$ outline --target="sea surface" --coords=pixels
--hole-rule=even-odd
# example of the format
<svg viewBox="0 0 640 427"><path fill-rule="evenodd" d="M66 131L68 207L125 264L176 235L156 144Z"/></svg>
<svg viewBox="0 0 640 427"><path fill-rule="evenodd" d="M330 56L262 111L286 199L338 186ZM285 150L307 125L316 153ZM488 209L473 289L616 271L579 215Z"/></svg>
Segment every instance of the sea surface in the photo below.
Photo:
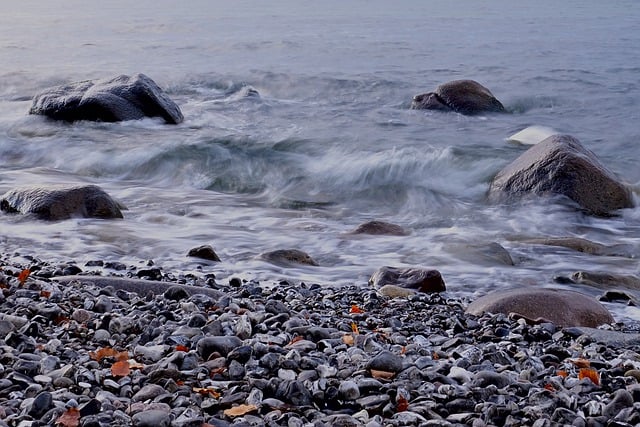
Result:
<svg viewBox="0 0 640 427"><path fill-rule="evenodd" d="M638 276L640 247L640 208L624 210L611 219L586 216L566 204L545 198L513 206L492 205L485 200L490 180L501 169L529 147L508 140L510 135L533 125L549 127L577 138L638 194L640 178L640 2L585 0L523 2L462 0L244 1L27 1L1 3L0 32L0 194L22 185L97 183L127 207L124 220L74 219L50 223L0 212L0 251L56 262L75 262L82 267L90 260L120 261L136 265L151 260L165 271L212 273L222 282L233 276L268 283L284 279L325 285L356 284L366 287L369 276L381 266L436 268L442 273L450 294L473 297L511 286L573 287L596 296L603 290L584 286L556 284L555 278L586 270ZM59 123L28 114L33 95L52 85L143 72L156 81L182 109L186 120L176 127L151 119L118 123ZM449 80L472 78L489 88L511 113L474 116L408 109L412 97ZM626 245L624 254L601 256L524 242L533 237L580 237L606 245ZM320 266L283 267L268 264L258 254L287 247L306 251ZM353 236L348 232L369 220L381 220L405 226L410 236ZM190 247L211 244L223 262L209 263L185 256ZM639 308L609 303L617 318L640 319ZM516 265L506 264L495 243L506 249Z"/></svg>

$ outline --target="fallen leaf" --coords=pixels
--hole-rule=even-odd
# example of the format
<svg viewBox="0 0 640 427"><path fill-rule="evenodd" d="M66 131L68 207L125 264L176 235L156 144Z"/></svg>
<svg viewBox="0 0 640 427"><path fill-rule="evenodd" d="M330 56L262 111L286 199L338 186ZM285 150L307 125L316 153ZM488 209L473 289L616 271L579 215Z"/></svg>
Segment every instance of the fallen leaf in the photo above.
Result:
<svg viewBox="0 0 640 427"><path fill-rule="evenodd" d="M352 334L346 334L342 336L342 340L344 344L351 346L355 345L354 344L354 338Z"/></svg>
<svg viewBox="0 0 640 427"><path fill-rule="evenodd" d="M591 368L583 368L579 370L578 376L579 380L581 380L585 378L589 378L594 384L599 386L600 384L599 374L598 373L595 369Z"/></svg>
<svg viewBox="0 0 640 427"><path fill-rule="evenodd" d="M556 391L553 385L552 385L548 383L544 385L544 388L549 391L553 391L552 392Z"/></svg>
<svg viewBox="0 0 640 427"><path fill-rule="evenodd" d="M350 309L350 313L355 314L361 314L365 312L365 311L358 306L354 304L353 304Z"/></svg>
<svg viewBox="0 0 640 427"><path fill-rule="evenodd" d="M194 392L202 395L207 396L207 395L213 398L219 398L221 395L218 391L214 389L209 387L205 388L193 387Z"/></svg>
<svg viewBox="0 0 640 427"><path fill-rule="evenodd" d="M352 322L351 325L352 332L357 335L358 333L359 335L359 330L357 324L354 322Z"/></svg>
<svg viewBox="0 0 640 427"><path fill-rule="evenodd" d="M236 406L226 410L223 412L225 416L230 417L236 417L246 415L246 414L257 410L258 408L257 406L253 405L247 405L246 404L242 405Z"/></svg>
<svg viewBox="0 0 640 427"><path fill-rule="evenodd" d="M40 296L44 298L49 298L51 295L51 291L43 290L40 291Z"/></svg>
<svg viewBox="0 0 640 427"><path fill-rule="evenodd" d="M395 375L395 373L391 372L384 371L371 369L371 374L373 378L380 379L392 379Z"/></svg>
<svg viewBox="0 0 640 427"><path fill-rule="evenodd" d="M409 405L408 401L407 399L403 397L399 397L397 400L396 408L397 412L403 412L407 410Z"/></svg>
<svg viewBox="0 0 640 427"><path fill-rule="evenodd" d="M304 339L303 337L298 335L291 339L291 341L287 344L288 346L293 344Z"/></svg>
<svg viewBox="0 0 640 427"><path fill-rule="evenodd" d="M123 377L129 375L130 371L129 363L126 359L122 361L118 361L114 363L113 364L111 368L111 372L113 376L118 377Z"/></svg>
<svg viewBox="0 0 640 427"><path fill-rule="evenodd" d="M56 420L56 424L63 427L78 427L80 418L80 413L78 409L73 407L67 410L63 413Z"/></svg>
<svg viewBox="0 0 640 427"><path fill-rule="evenodd" d="M186 346L182 345L176 345L175 350L175 351L188 352L189 350L190 349Z"/></svg>
<svg viewBox="0 0 640 427"><path fill-rule="evenodd" d="M18 276L18 280L21 286L24 285L24 284L28 278L31 272L30 269L23 269Z"/></svg>
<svg viewBox="0 0 640 427"><path fill-rule="evenodd" d="M556 373L557 375L562 377L565 378L569 375L568 374L567 371L562 370L558 370Z"/></svg>
<svg viewBox="0 0 640 427"><path fill-rule="evenodd" d="M439 353L433 352L432 355L433 360L439 360L440 356L437 354Z"/></svg>
<svg viewBox="0 0 640 427"><path fill-rule="evenodd" d="M104 358L109 357L113 357L120 353L116 350L112 348L108 347L98 349L96 352L89 352L89 354L90 358L98 362Z"/></svg>

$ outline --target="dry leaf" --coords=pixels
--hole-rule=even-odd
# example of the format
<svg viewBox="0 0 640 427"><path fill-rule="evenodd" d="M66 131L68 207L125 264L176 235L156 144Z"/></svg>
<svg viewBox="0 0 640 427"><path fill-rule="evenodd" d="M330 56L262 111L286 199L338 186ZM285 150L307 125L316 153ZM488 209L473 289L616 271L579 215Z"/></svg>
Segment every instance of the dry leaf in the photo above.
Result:
<svg viewBox="0 0 640 427"><path fill-rule="evenodd" d="M56 420L56 424L62 427L78 427L80 418L80 413L78 409L73 407L67 410L63 413Z"/></svg>
<svg viewBox="0 0 640 427"><path fill-rule="evenodd" d="M303 337L298 335L291 339L291 341L286 345L288 346L293 344L304 339Z"/></svg>
<svg viewBox="0 0 640 427"><path fill-rule="evenodd" d="M364 310L363 310L358 306L354 304L351 306L350 313L355 314L360 314L364 313Z"/></svg>
<svg viewBox="0 0 640 427"><path fill-rule="evenodd" d="M371 372L372 377L378 379L392 379L395 375L395 373L386 371L376 370L372 369Z"/></svg>
<svg viewBox="0 0 640 427"><path fill-rule="evenodd" d="M357 324L354 322L352 322L351 325L352 332L357 335L358 333L359 335L359 330Z"/></svg>
<svg viewBox="0 0 640 427"><path fill-rule="evenodd" d="M113 376L118 377L123 377L129 375L130 371L129 362L126 360L122 360L114 363L113 364L111 368L111 372Z"/></svg>
<svg viewBox="0 0 640 427"><path fill-rule="evenodd" d="M257 410L258 408L257 406L253 405L248 405L244 404L246 405L241 405L230 408L231 409L224 410L224 415L228 417L236 417L246 415L246 414Z"/></svg>
<svg viewBox="0 0 640 427"><path fill-rule="evenodd" d="M116 356L119 352L116 350L112 348L108 347L98 349L96 352L89 352L89 354L90 358L98 362L104 358L108 357L112 357Z"/></svg>
<svg viewBox="0 0 640 427"><path fill-rule="evenodd" d="M558 370L556 373L557 375L562 377L565 378L569 375L568 374L567 371L562 370Z"/></svg>
<svg viewBox="0 0 640 427"><path fill-rule="evenodd" d="M409 405L409 404L407 399L403 397L399 397L397 400L396 409L397 412L403 412L407 410Z"/></svg>
<svg viewBox="0 0 640 427"><path fill-rule="evenodd" d="M213 398L218 398L222 395L219 392L214 389L209 387L205 388L193 387L193 391L200 394L205 396L207 395Z"/></svg>
<svg viewBox="0 0 640 427"><path fill-rule="evenodd" d="M552 392L556 391L553 385L548 383L546 384L545 384L544 388L549 391L553 391Z"/></svg>
<svg viewBox="0 0 640 427"><path fill-rule="evenodd" d="M586 359L580 358L579 359L571 360L571 361L576 367L581 368L589 368L590 366L590 361Z"/></svg>
<svg viewBox="0 0 640 427"><path fill-rule="evenodd" d="M40 291L40 296L44 298L49 298L51 295L51 291L43 290Z"/></svg>
<svg viewBox="0 0 640 427"><path fill-rule="evenodd" d="M599 374L598 373L595 369L591 368L583 368L579 370L578 378L581 380L585 378L589 378L594 384L599 386L600 384Z"/></svg>
<svg viewBox="0 0 640 427"><path fill-rule="evenodd" d="M182 345L176 345L175 350L175 351L188 352L189 350L190 349L186 346Z"/></svg>
<svg viewBox="0 0 640 427"><path fill-rule="evenodd" d="M349 346L353 346L354 344L354 338L352 334L346 334L342 336L342 339L343 343Z"/></svg>
<svg viewBox="0 0 640 427"><path fill-rule="evenodd" d="M24 285L24 284L28 278L31 272L30 269L25 269L21 271L22 272L18 275L18 279L21 286Z"/></svg>

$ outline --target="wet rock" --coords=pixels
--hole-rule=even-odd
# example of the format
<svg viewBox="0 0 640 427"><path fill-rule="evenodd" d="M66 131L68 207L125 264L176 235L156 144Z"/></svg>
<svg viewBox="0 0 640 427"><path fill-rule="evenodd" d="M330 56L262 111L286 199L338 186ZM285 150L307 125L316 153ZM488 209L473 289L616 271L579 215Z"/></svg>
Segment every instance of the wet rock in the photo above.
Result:
<svg viewBox="0 0 640 427"><path fill-rule="evenodd" d="M369 284L377 288L381 288L387 285L392 285L410 289L415 289L421 292L441 292L446 290L445 284L439 271L435 270L428 270L413 268L407 269L403 269L392 267L383 267L373 274L369 280Z"/></svg>
<svg viewBox="0 0 640 427"><path fill-rule="evenodd" d="M615 417L619 412L625 408L632 407L634 403L633 397L629 391L622 389L616 391L613 396L611 402L606 405L603 412L603 415L609 417L610 419Z"/></svg>
<svg viewBox="0 0 640 427"><path fill-rule="evenodd" d="M367 365L367 368L372 370L388 372L397 373L401 371L403 367L403 361L401 357L389 351L382 351L371 359Z"/></svg>
<svg viewBox="0 0 640 427"><path fill-rule="evenodd" d="M635 254L633 249L626 245L614 245L608 246L582 238L572 237L555 237L551 238L539 238L525 239L524 242L542 245L563 247L587 254L596 255L633 257Z"/></svg>
<svg viewBox="0 0 640 427"><path fill-rule="evenodd" d="M281 266L305 265L318 266L319 264L311 258L311 256L304 252L296 249L284 249L264 253L260 255L260 258L270 263Z"/></svg>
<svg viewBox="0 0 640 427"><path fill-rule="evenodd" d="M469 115L491 112L506 112L505 108L494 96L488 89L477 82L472 80L456 80L438 86L435 91L417 95L413 99L411 106L412 109L424 109L446 111L454 111L462 114Z"/></svg>
<svg viewBox="0 0 640 427"><path fill-rule="evenodd" d="M370 221L360 225L354 230L350 233L353 234L386 235L399 236L405 236L410 233L402 227L398 225L382 221Z"/></svg>
<svg viewBox="0 0 640 427"><path fill-rule="evenodd" d="M144 386L135 394L131 398L132 402L142 402L152 400L158 396L162 395L166 392L164 388L159 385L153 384L148 384Z"/></svg>
<svg viewBox="0 0 640 427"><path fill-rule="evenodd" d="M53 398L51 393L47 391L43 391L38 394L34 399L27 413L34 418L37 419L41 418L47 411L53 407Z"/></svg>
<svg viewBox="0 0 640 427"><path fill-rule="evenodd" d="M110 79L91 81L76 82L47 89L34 97L29 114L44 115L52 119L72 122L82 120L112 122L141 119L145 117L160 117L170 124L177 124L183 121L183 115L179 108L157 85L153 80L143 74L136 74L132 76L121 75Z"/></svg>
<svg viewBox="0 0 640 427"><path fill-rule="evenodd" d="M43 220L62 220L74 217L110 219L123 217L121 210L123 207L100 188L94 185L85 185L87 186L30 187L11 190L4 194L0 199L0 210L10 213L32 214Z"/></svg>
<svg viewBox="0 0 640 427"><path fill-rule="evenodd" d="M203 246L196 247L189 250L187 256L199 258L216 262L220 262L221 260L210 245L201 245Z"/></svg>
<svg viewBox="0 0 640 427"><path fill-rule="evenodd" d="M134 414L131 419L133 427L169 427L171 424L171 418L170 414L164 411L160 410L147 410Z"/></svg>
<svg viewBox="0 0 640 427"><path fill-rule="evenodd" d="M595 272L580 271L572 274L571 279L574 283L584 284L601 289L606 289L615 288L619 289L640 290L640 280L637 276Z"/></svg>
<svg viewBox="0 0 640 427"><path fill-rule="evenodd" d="M496 313L513 314L534 323L550 322L560 326L580 326L595 327L613 322L613 318L606 308L594 299L585 295L573 291L549 289L513 289L502 291L496 291L478 299L470 304L466 311L471 314L480 315L485 312Z"/></svg>
<svg viewBox="0 0 640 427"><path fill-rule="evenodd" d="M542 196L547 195L559 195L568 197L588 213L601 216L607 216L617 210L634 206L629 188L618 180L616 176L603 165L593 153L581 145L578 140L568 135L553 135L528 150L498 173L491 182L488 197L493 202L506 202L532 195Z"/></svg>
<svg viewBox="0 0 640 427"><path fill-rule="evenodd" d="M242 340L235 336L217 336L213 337L206 337L199 340L197 344L197 352L204 360L208 360L213 353L218 353L223 356L227 356L231 351L241 346L242 344Z"/></svg>

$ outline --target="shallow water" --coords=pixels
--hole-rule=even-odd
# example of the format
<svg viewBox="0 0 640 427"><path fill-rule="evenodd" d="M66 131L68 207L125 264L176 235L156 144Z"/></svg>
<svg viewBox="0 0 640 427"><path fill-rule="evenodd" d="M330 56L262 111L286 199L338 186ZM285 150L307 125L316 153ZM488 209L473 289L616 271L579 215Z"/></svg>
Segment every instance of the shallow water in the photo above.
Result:
<svg viewBox="0 0 640 427"><path fill-rule="evenodd" d="M377 1L333 2L189 2L188 6L165 2L108 3L80 2L15 2L0 18L0 193L24 184L97 183L129 208L121 221L79 219L53 223L0 214L0 241L4 250L58 261L120 260L136 263L150 259L165 269L193 270L203 264L184 256L191 247L210 243L224 262L201 267L223 280L233 275L264 281L286 278L326 284L362 283L381 265L437 267L453 294L470 295L515 285L556 286L554 278L582 270L638 275L640 210L631 208L610 219L587 217L559 202L545 199L514 207L491 206L484 198L493 175L528 147L506 141L509 136L531 125L546 126L575 136L626 182L639 189L638 148L640 33L634 29L640 15L640 4L628 0L605 5L595 1L545 2L515 7L509 2L392 2ZM112 124L92 123L62 124L27 115L33 94L53 84L139 72L149 75L180 105L186 120L176 127L151 119ZM408 110L412 96L457 78L474 78L490 89L513 114L474 116ZM576 236L609 245L627 244L625 256L599 256L523 242L529 237ZM281 248L299 248L319 262L319 267L281 268L258 259L258 253ZM412 233L403 237L348 235L358 225L373 218L400 224ZM640 318L636 309L610 305L618 317ZM508 265L491 247L493 241L507 249L515 265ZM598 296L601 290L585 287L580 289ZM251 88L261 97L247 96Z"/></svg>

